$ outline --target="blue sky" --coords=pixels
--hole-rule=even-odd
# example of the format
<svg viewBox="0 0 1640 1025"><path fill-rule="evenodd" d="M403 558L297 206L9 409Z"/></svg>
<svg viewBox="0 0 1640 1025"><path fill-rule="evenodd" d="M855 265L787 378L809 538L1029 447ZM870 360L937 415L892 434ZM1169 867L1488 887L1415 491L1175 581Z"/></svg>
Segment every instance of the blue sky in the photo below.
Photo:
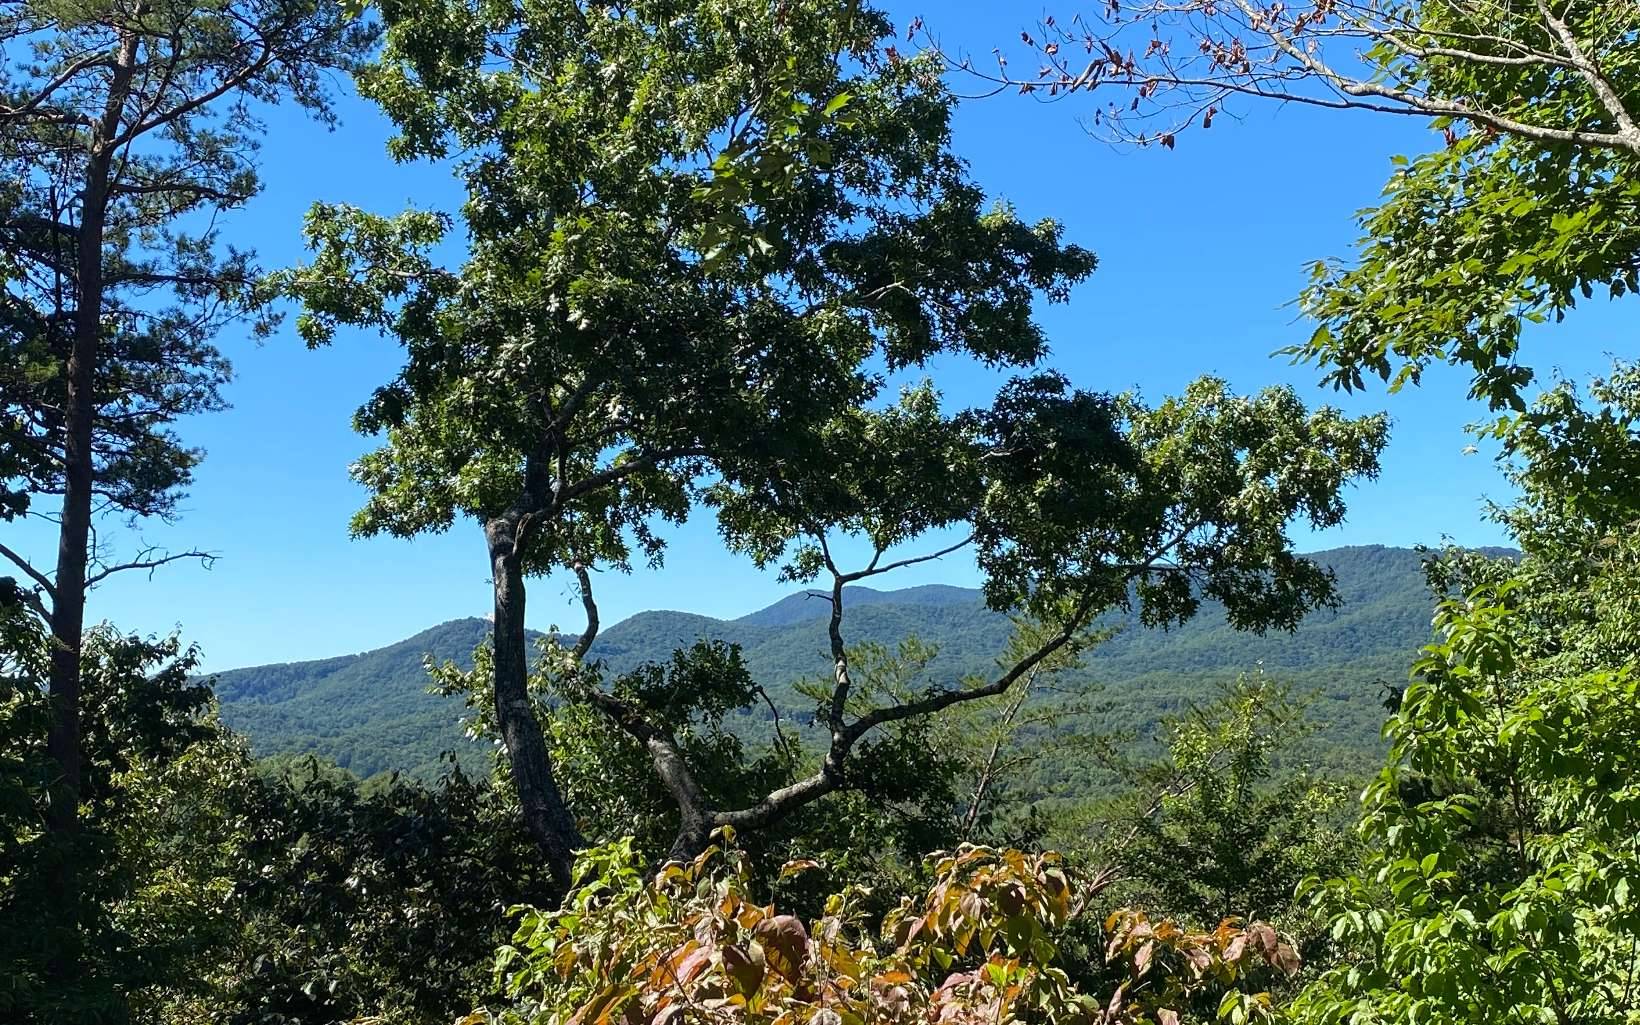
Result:
<svg viewBox="0 0 1640 1025"><path fill-rule="evenodd" d="M1392 413L1394 429L1381 480L1353 491L1347 524L1322 534L1299 533L1301 549L1349 544L1494 543L1503 539L1483 518L1482 499L1508 496L1487 455L1465 455L1465 425L1485 412L1464 398L1467 380L1459 371L1435 372L1421 388L1390 397L1380 388L1352 397L1316 387L1317 372L1268 354L1309 335L1287 304L1301 287L1307 261L1347 254L1356 232L1353 214L1376 198L1394 153L1423 150L1436 141L1414 121L1253 105L1181 139L1177 150L1112 148L1083 134L1076 117L1091 109L1081 100L1052 105L1006 96L964 105L955 139L979 182L1030 219L1051 215L1100 257L1100 268L1067 304L1042 310L1057 365L1085 388L1137 389L1155 400L1202 374L1220 374L1242 391L1291 382L1312 401ZM233 409L183 424L185 438L208 451L178 524L143 527L146 542L211 550L220 556L210 571L189 564L115 578L94 594L90 613L129 630L182 633L202 645L209 669L320 657L375 648L445 619L488 613L490 596L482 538L473 523L414 541L349 539L346 521L363 497L346 468L370 443L349 429L351 411L399 365L396 348L375 336L345 335L328 351L307 352L287 329L262 345L231 335L220 340L238 372L226 395ZM353 203L383 213L416 206L453 209L460 198L436 167L394 165L382 151L389 129L372 108L350 98L334 134L280 111L272 117L264 150L265 192L232 221L237 241L254 245L268 267L299 260L301 215L314 200ZM665 568L599 582L605 623L648 608L676 608L730 618L769 604L787 589L716 547L712 523L704 517L675 532ZM1017 37L1029 15L1013 4L888 5L901 22L920 12L946 42L982 54ZM1580 376L1603 365L1617 321L1608 309L1577 317L1532 349L1528 362ZM532 585L529 620L536 627L580 625L562 581L545 579ZM983 402L998 380L983 371L953 364L936 368L936 379L952 403ZM972 562L955 557L892 577L886 586L977 581ZM44 533L26 529L22 543L41 554L48 550Z"/></svg>

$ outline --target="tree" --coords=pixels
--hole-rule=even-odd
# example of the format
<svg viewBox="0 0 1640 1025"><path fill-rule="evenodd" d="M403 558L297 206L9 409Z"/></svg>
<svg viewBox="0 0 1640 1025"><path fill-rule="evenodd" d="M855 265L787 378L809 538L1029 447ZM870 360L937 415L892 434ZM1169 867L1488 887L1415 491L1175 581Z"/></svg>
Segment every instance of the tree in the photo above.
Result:
<svg viewBox="0 0 1640 1025"><path fill-rule="evenodd" d="M1304 924L1294 912L1293 889L1308 875L1337 872L1348 866L1351 850L1341 812L1352 790L1343 783L1317 778L1302 765L1279 765L1278 756L1291 754L1313 724L1287 688L1258 676L1229 685L1218 699L1191 707L1159 724L1165 753L1121 768L1129 790L1101 810L1105 825L1094 838L1095 857L1123 900L1204 928L1225 918L1262 919L1304 935Z"/></svg>
<svg viewBox="0 0 1640 1025"><path fill-rule="evenodd" d="M1640 449L1640 372L1621 366L1584 404L1569 385L1543 396L1506 438L1522 502L1498 513L1512 526L1525 554L1519 562L1455 552L1434 567L1434 582L1461 589L1436 620L1440 637L1426 651L1390 725L1391 760L1364 796L1362 834L1370 856L1360 872L1310 886L1349 956L1300 996L1293 1009L1297 1022L1386 1021L1606 1022L1632 1019L1640 1003L1635 966L1640 944L1640 858L1634 738L1640 730L1634 664L1640 645L1633 525L1640 511L1630 467Z"/></svg>
<svg viewBox="0 0 1640 1025"><path fill-rule="evenodd" d="M1353 390L1373 375L1400 387L1442 360L1471 370L1474 393L1498 408L1521 410L1532 371L1517 361L1523 324L1559 318L1597 292L1616 298L1635 291L1640 270L1635 172L1640 150L1640 12L1628 2L1458 0L1402 3L1379 0L1317 0L1273 6L1242 0L1188 0L1107 6L1024 33L1040 73L1015 77L1005 67L983 72L958 56L952 61L997 84L1049 98L1113 88L1123 97L1094 112L1095 125L1119 137L1171 147L1185 130L1206 128L1238 99L1253 98L1418 117L1443 134L1445 146L1410 160L1398 157L1381 203L1364 214L1357 261L1319 263L1299 305L1321 325L1293 355L1325 366L1327 381Z"/></svg>
<svg viewBox="0 0 1640 1025"><path fill-rule="evenodd" d="M191 678L198 654L172 638L156 640L119 634L107 626L87 632L82 657L87 700L81 712L84 759L79 813L86 827L80 842L69 847L49 830L51 808L57 797L57 767L49 754L50 713L44 687L52 641L32 613L14 601L6 639L18 646L7 651L0 728L7 740L0 842L5 867L0 873L0 958L9 983L0 997L0 1012L19 1021L104 1020L121 1017L133 992L185 973L190 951L208 944L213 922L178 914L162 924L139 895L152 881L120 848L123 836L140 833L148 844L162 843L130 802L141 787L132 780L168 771L214 733L199 715L210 699L209 689ZM67 869L78 884L68 900L53 884ZM180 866L175 877L188 877L192 866ZM64 963L74 964L73 975L63 976Z"/></svg>
<svg viewBox="0 0 1640 1025"><path fill-rule="evenodd" d="M1309 414L1289 389L1239 399L1211 378L1198 381L1182 396L1151 409L1133 395L1099 396L1073 390L1062 378L1046 374L1010 382L991 409L941 417L929 390L912 391L887 410L854 409L825 428L828 460L780 467L778 479L755 480L748 470L710 493L728 543L764 566L783 559L781 576L802 582L829 577L831 679L815 694L824 752L819 768L741 809L712 806L660 722L594 686L578 691L644 742L684 815L673 856L700 849L712 828L761 829L814 800L878 774L872 761L920 743L902 732L949 708L1001 695L1095 639L1094 620L1116 606L1136 607L1144 625L1169 625L1192 617L1204 596L1221 601L1231 624L1244 629L1291 628L1309 608L1332 600L1330 575L1292 553L1284 530L1302 514L1319 527L1342 518L1341 487L1354 476L1373 474L1385 426L1380 418L1345 419L1332 409ZM1021 617L1014 643L999 655L995 674L952 684L923 675L926 655L891 687L861 688L847 640L847 587L933 557L892 558L889 551L935 528L965 528L967 537L932 556L973 548L991 606ZM843 568L833 544L846 534L869 538L873 553L862 567ZM588 574L579 574L591 621L596 621Z"/></svg>
<svg viewBox="0 0 1640 1025"><path fill-rule="evenodd" d="M385 777L365 784L333 766L258 764L244 741L216 721L209 687L195 675L197 652L171 638L152 640L93 628L85 641L84 766L80 843L66 851L44 827L52 789L45 692L49 645L36 616L16 602L0 606L0 633L7 641L0 683L0 958L7 984L0 992L0 1018L18 1023L80 1021L271 1023L317 1025L369 1015L394 1024L447 1021L449 1008L490 994L489 952L508 935L505 906L550 897L551 885L506 793L454 770L430 786ZM77 904L65 905L47 884L65 856L76 857ZM65 980L53 972L65 949L75 951L75 973Z"/></svg>
<svg viewBox="0 0 1640 1025"><path fill-rule="evenodd" d="M1033 831L1040 817L1033 799L1043 796L1042 780L1057 775L1088 751L1101 752L1112 738L1088 729L1087 720L1096 710L1087 697L1094 688L1085 683L1062 683L1062 675L1083 665L1069 653L1039 663L1001 701L955 709L945 716L942 741L957 761L962 787L959 798L959 840L970 843L994 843L1005 836L1011 845L1025 846L1018 838ZM1112 631L1091 632L1089 646L1105 642ZM1012 643L1029 649L1031 631L1021 631Z"/></svg>
<svg viewBox="0 0 1640 1025"><path fill-rule="evenodd" d="M931 721L920 720L851 777L849 788L825 804L803 807L767 828L743 835L738 845L748 875L794 909L818 912L826 895L818 872L782 877L780 867L792 860L820 861L828 866L827 879L843 878L884 896L863 901L879 915L888 909L879 903L908 884L925 852L958 842L955 784L959 754ZM747 669L736 646L701 641L673 652L670 659L643 664L606 682L609 693L642 717L664 725L670 740L713 806L741 808L798 775L819 769L813 730L782 714ZM552 656L563 651L548 642L529 679L530 690L566 800L585 836L620 837L650 866L663 862L679 836L681 810L656 771L646 745L586 700L568 700ZM465 696L469 734L499 743L494 714L492 648L479 646L469 670L450 662L430 667L438 690ZM931 649L910 639L896 651L864 644L849 655L862 691L895 690L911 669L925 667ZM767 711L769 732L724 721L732 713ZM503 757L499 758L497 788L509 790Z"/></svg>
<svg viewBox="0 0 1640 1025"><path fill-rule="evenodd" d="M401 158L453 156L471 198L461 212L468 256L456 270L431 255L453 222L425 211L392 218L321 206L309 216L314 261L277 282L302 301L305 337L323 345L343 323L376 327L404 344L405 367L359 411L358 427L387 438L356 470L372 494L354 529L408 536L473 517L484 529L495 588L493 702L527 824L566 887L581 838L528 696L524 578L555 571L575 576L588 626L550 657L568 697L593 705L643 745L681 814L674 854L691 855L720 824L754 831L841 787L868 734L1007 689L1135 587L1151 623L1190 614L1201 591L1225 599L1240 626L1285 625L1331 593L1325 573L1292 555L1282 529L1295 514L1336 523L1344 482L1374 473L1385 424L1304 410L1290 391L1237 400L1215 381L1160 407L1079 391L1051 372L1016 377L991 408L948 413L929 384L884 401L891 377L947 352L999 367L1032 369L1046 351L1030 303L1064 298L1095 262L1051 221L1026 226L1006 205L989 209L948 144L952 99L931 63L880 49L888 22L856 2L813 0L769 7L730 0L612 5L561 1L523 7L385 3L386 51L359 81L401 129L392 151ZM819 719L830 740L819 770L737 808L709 801L665 722L602 684L586 657L599 629L592 572L662 556L659 522L680 520L701 503L716 509L728 546L797 580L833 579L832 677ZM973 534L940 554L973 546L994 604L1049 623L1040 643L985 683L867 707L849 675L840 588L928 557L896 551L940 529ZM835 562L828 542L846 533L869 539L876 555L856 570Z"/></svg>
<svg viewBox="0 0 1640 1025"><path fill-rule="evenodd" d="M880 15L840 1L763 7L719 0L684 5L557 2L528 8L384 3L387 50L359 84L402 129L392 151L402 157L466 153L459 170L473 197L462 213L470 257L458 272L440 269L426 253L449 227L446 218L420 212L389 220L346 209L317 208L309 220L317 261L284 282L302 301L309 340L326 341L338 322L378 325L406 345L406 369L360 411L361 429L387 432L389 445L361 462L358 476L375 493L354 528L409 535L473 515L485 530L495 588L495 703L528 824L566 884L578 833L561 797L526 691L524 575L660 556L652 521L684 517L697 477L737 456L760 465L806 457L804 432L835 410L866 401L883 387L871 358L897 369L953 349L1001 363L1029 362L1044 348L1028 309L1037 291L1058 297L1092 268L1092 254L1060 242L1056 224L1025 225L1004 208L989 213L947 146L948 103L927 67L885 60L872 48L885 27Z"/></svg>
<svg viewBox="0 0 1640 1025"><path fill-rule="evenodd" d="M362 1019L402 1025L449 1022L451 1009L494 993L489 952L509 934L506 906L547 899L553 892L549 875L519 823L512 795L454 769L428 784L383 776L361 783L345 771L306 758L278 767L251 761L242 740L223 730L170 794L155 794L143 807L165 840L141 845L161 892L178 871L161 860L176 854L192 871L209 864L218 878L217 902L200 921L229 931L228 940L205 949L151 995L165 1002L153 1020L314 1025Z"/></svg>
<svg viewBox="0 0 1640 1025"><path fill-rule="evenodd" d="M370 38L369 30L318 0L253 0L247 3L110 1L72 6L17 0L0 7L0 36L10 60L0 79L0 268L5 284L0 340L0 425L5 517L24 513L51 518L59 529L54 568L42 570L8 546L0 551L28 577L28 599L52 632L49 755L59 769L48 822L59 838L73 833L84 784L81 697L85 594L108 575L206 554L146 550L121 560L97 543L93 523L100 511L142 517L170 515L200 453L183 445L169 427L184 415L217 408L228 367L211 343L220 327L249 310L250 254L223 243L215 218L243 204L257 189L253 160L260 132L258 105L290 101L329 118L327 72L350 68ZM65 906L77 902L67 855L54 887ZM61 499L54 512L33 508L38 497Z"/></svg>

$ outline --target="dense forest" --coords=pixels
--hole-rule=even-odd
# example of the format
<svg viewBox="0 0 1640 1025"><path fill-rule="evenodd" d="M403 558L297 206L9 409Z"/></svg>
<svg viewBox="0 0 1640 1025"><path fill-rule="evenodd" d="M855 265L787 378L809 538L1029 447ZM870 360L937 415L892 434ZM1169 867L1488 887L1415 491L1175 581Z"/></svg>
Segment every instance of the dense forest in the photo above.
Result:
<svg viewBox="0 0 1640 1025"><path fill-rule="evenodd" d="M1405 548L1361 547L1312 553L1307 557L1333 572L1340 607L1312 612L1293 632L1261 635L1233 630L1210 602L1197 617L1170 631L1146 630L1129 615L1108 612L1100 626L1118 630L1084 653L1081 665L1063 675L1058 687L1081 700L1080 731L1151 739L1160 718L1207 699L1244 674L1262 672L1281 681L1305 702L1316 729L1288 754L1345 771L1363 772L1381 762L1385 688L1403 685L1408 661L1427 641L1435 600L1422 573L1420 553ZM259 755L315 753L364 778L395 770L431 780L442 773L453 750L473 772L487 768L486 745L465 736L461 699L430 691L426 662L471 667L473 651L489 640L489 622L473 618L443 623L385 648L336 658L225 671L210 677L224 723L245 736ZM802 591L730 622L681 612L646 611L601 630L589 653L611 674L625 673L702 640L735 645L772 700L727 711L726 722L750 743L768 739L777 712L797 726L808 725L802 684L829 672L826 632L827 604L820 592ZM935 649L926 671L931 679L957 679L986 672L1014 629L1007 616L988 608L977 590L939 584L889 591L845 587L855 641L891 645L913 637ZM1050 768L1059 786L1076 789L1087 781L1058 760ZM532 630L532 645L546 639Z"/></svg>
<svg viewBox="0 0 1640 1025"><path fill-rule="evenodd" d="M1640 1022L1640 369L1621 357L1590 381L1537 370L1563 320L1640 287L1640 8L1628 0L1145 1L1058 12L1000 32L994 69L943 48L936 13L898 21L859 0L4 0L0 17L0 521L0 935L0 1020L15 1022L468 1025L884 1025L919 1022L1087 1025ZM1001 105L1049 98L1078 112L1065 126L1157 157L1270 101L1427 125L1430 150L1395 158L1348 259L1320 261L1291 287L1310 340L1282 353L1326 384L1409 409L1435 369L1462 376L1510 494L1489 512L1512 548L1301 552L1294 538L1338 526L1383 468L1391 416L1309 403L1289 385L1244 392L1207 375L1158 400L1056 370L1042 314L1097 270L1094 252L986 195L952 133L958 100ZM385 338L397 368L359 396L356 537L481 536L492 612L367 654L206 677L186 632L154 637L86 616L98 586L212 553L116 544L120 525L176 521L202 455L187 433L226 404L229 342L274 335L285 317L309 348ZM352 93L392 125L385 158L450 177L461 203L395 212L315 202L303 226L304 260L264 267L234 218L257 194L276 109L329 123ZM674 612L601 623L601 574L655 572L679 523L710 520L723 558L745 560L797 593L734 624ZM582 621L545 635L525 627L543 583L573 591ZM905 572L950 557L970 560L980 587L901 591ZM959 404L940 388L959 365L989 375L985 395Z"/></svg>

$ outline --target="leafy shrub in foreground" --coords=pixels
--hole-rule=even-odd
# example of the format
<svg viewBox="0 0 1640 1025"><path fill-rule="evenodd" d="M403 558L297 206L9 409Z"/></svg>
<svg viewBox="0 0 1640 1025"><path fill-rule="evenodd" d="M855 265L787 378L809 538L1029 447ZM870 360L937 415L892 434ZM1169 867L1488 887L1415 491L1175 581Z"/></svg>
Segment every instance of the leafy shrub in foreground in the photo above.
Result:
<svg viewBox="0 0 1640 1025"><path fill-rule="evenodd" d="M1210 933L1199 933L1128 910L1109 918L1106 957L1122 967L1125 980L1110 994L1081 993L1060 961L1057 939L1094 890L1067 874L1058 855L968 846L930 858L933 883L925 894L904 899L876 925L862 911L858 887L831 896L821 917L809 924L750 897L740 854L716 845L689 863L670 863L652 876L625 841L586 851L578 863L577 886L556 912L523 907L513 944L502 948L496 964L511 1006L474 1011L457 1025L681 1025L685 1022L839 1025L911 1022L1038 1022L1053 1025L1167 1025L1181 1021L1177 1008L1208 991L1221 991L1220 1015L1237 1022L1268 1020L1269 997L1238 988L1263 967L1290 974L1299 967L1292 946L1267 925L1227 920ZM817 869L813 862L792 862L786 874Z"/></svg>

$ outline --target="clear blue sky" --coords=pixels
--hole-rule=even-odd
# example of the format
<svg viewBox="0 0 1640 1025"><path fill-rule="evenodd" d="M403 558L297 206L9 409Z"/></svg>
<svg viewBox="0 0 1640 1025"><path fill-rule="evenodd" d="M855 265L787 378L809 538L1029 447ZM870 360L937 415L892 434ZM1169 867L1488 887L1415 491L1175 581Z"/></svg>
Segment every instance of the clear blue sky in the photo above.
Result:
<svg viewBox="0 0 1640 1025"><path fill-rule="evenodd" d="M1390 154L1424 149L1435 140L1413 121L1253 105L1181 140L1177 150L1116 150L1085 135L1077 124L1083 101L1052 105L1001 96L963 106L956 139L981 184L1031 218L1053 216L1100 257L1100 268L1069 304L1043 310L1057 365L1084 387L1115 390L1136 387L1155 400L1204 372L1225 376L1241 391L1289 381L1314 402L1333 402L1353 411L1389 409L1395 428L1382 479L1351 494L1348 524L1320 535L1300 534L1303 549L1349 544L1496 543L1503 538L1482 516L1482 499L1507 495L1487 455L1464 455L1464 426L1485 411L1463 399L1467 379L1455 370L1433 374L1424 388L1400 394L1341 395L1315 387L1316 372L1268 354L1309 334L1286 304L1302 285L1306 261L1347 253L1356 231L1352 213L1373 201L1388 174ZM349 430L351 411L399 365L395 347L372 336L344 336L329 351L307 352L288 330L260 346L231 335L221 340L238 373L226 394L233 409L182 424L185 438L209 451L178 524L143 527L147 542L206 548L221 556L211 571L185 564L114 579L94 594L91 613L131 630L182 633L203 646L209 669L350 653L384 645L444 619L488 613L490 596L482 538L474 524L413 541L349 539L345 524L362 497L346 467L369 443ZM452 210L459 200L448 178L433 167L393 165L382 152L388 128L371 106L349 99L334 134L283 113L273 117L264 151L265 192L232 222L236 243L255 245L268 267L300 259L300 218L314 200L349 202L383 213L417 205ZM600 597L606 624L647 608L674 608L730 618L775 601L786 589L718 549L709 517L675 532L665 568L601 580ZM889 4L898 19L922 13L947 42L986 56L993 45L1015 40L1029 15L1013 4ZM1569 322L1531 351L1534 364L1582 375L1603 365L1617 318L1602 310ZM529 599L532 626L580 626L561 580L535 582ZM983 402L997 380L970 367L942 368L938 380L953 403ZM886 585L976 582L971 562L958 558L918 568ZM29 529L22 542L43 555L47 538Z"/></svg>

